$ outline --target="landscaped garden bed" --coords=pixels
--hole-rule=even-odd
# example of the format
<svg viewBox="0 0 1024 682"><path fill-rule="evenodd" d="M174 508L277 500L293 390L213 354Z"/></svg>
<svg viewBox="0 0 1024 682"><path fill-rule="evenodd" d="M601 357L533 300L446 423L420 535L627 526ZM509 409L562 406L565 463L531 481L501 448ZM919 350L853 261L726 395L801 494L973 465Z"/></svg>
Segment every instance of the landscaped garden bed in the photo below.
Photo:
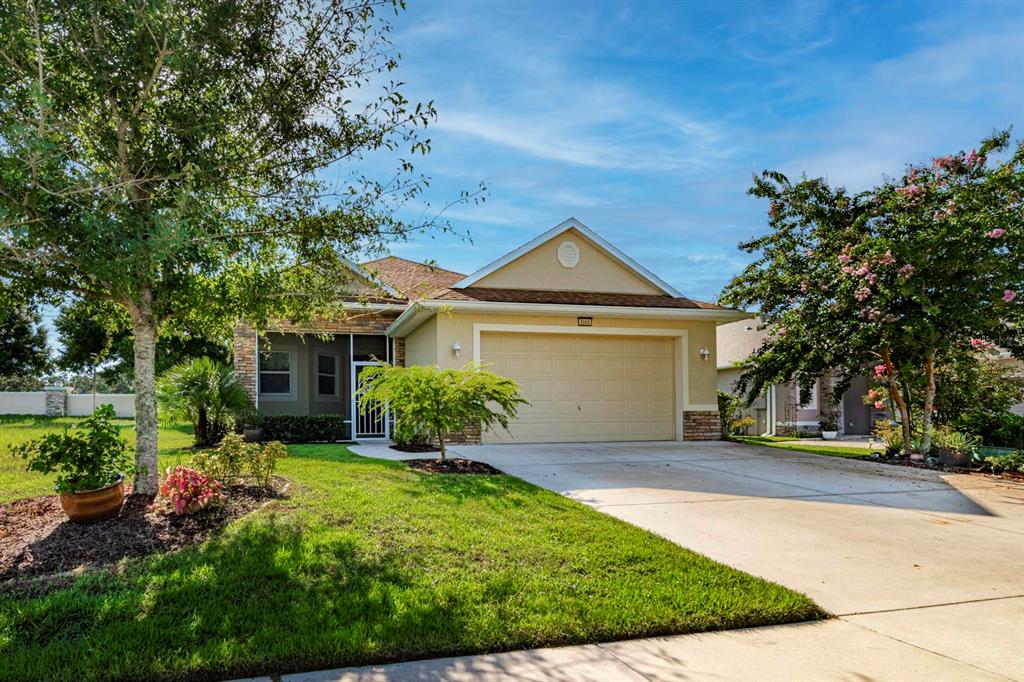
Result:
<svg viewBox="0 0 1024 682"><path fill-rule="evenodd" d="M52 495L22 499L0 506L0 582L108 565L127 557L137 557L176 550L202 542L210 533L222 528L229 522L255 510L270 500L279 498L287 487L287 480L275 476L270 489L244 484L225 486L221 502L190 515L177 515L168 504L158 499L154 504L142 498L128 497L118 517L95 524L83 525L68 521L57 497Z"/></svg>
<svg viewBox="0 0 1024 682"><path fill-rule="evenodd" d="M498 475L502 473L502 471L486 463L460 458L450 458L443 460L435 458L432 459L414 459L404 460L405 464L413 469L429 473Z"/></svg>
<svg viewBox="0 0 1024 682"><path fill-rule="evenodd" d="M423 473L401 463L361 458L336 445L292 446L277 472L293 482L286 496L209 533L203 542L125 560L32 590L33 578L7 580L0 590L0 680L216 679L423 658L755 626L821 618L825 615L808 597L721 564L564 497L507 475L473 476Z"/></svg>

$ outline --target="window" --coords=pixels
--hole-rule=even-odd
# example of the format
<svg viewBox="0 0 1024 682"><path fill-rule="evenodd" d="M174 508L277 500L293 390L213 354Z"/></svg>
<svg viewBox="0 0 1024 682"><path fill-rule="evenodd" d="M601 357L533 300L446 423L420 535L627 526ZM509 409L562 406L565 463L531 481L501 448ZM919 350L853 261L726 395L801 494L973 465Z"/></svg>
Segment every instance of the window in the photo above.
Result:
<svg viewBox="0 0 1024 682"><path fill-rule="evenodd" d="M270 351L261 354L260 361L259 381L261 394L280 395L289 395L292 391L291 371L292 361L292 355L290 351Z"/></svg>
<svg viewBox="0 0 1024 682"><path fill-rule="evenodd" d="M337 356L325 354L318 354L317 359L317 394L320 396L338 396L338 389Z"/></svg>

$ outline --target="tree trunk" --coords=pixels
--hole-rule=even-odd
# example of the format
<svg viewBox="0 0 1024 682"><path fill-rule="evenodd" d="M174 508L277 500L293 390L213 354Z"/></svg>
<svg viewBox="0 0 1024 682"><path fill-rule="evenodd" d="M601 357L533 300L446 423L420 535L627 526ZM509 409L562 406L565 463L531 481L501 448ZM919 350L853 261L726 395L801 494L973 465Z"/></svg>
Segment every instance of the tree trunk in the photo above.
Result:
<svg viewBox="0 0 1024 682"><path fill-rule="evenodd" d="M438 429L437 432L440 451L440 459L442 462L446 460L446 450L445 433L444 429Z"/></svg>
<svg viewBox="0 0 1024 682"><path fill-rule="evenodd" d="M196 443L199 445L206 445L210 444L210 427L207 412L205 407L200 407L198 411L197 420L195 428Z"/></svg>
<svg viewBox="0 0 1024 682"><path fill-rule="evenodd" d="M144 290L139 293L139 300L128 305L133 324L134 346L135 380L136 463L137 469L134 486L134 494L152 497L157 494L159 477L158 460L158 429L155 378L155 356L157 327L152 308L152 291Z"/></svg>
<svg viewBox="0 0 1024 682"><path fill-rule="evenodd" d="M888 387L890 392L890 397L897 407L901 417L903 437L903 452L908 458L912 452L912 435L908 402L901 394L895 367L888 349L883 349L881 354L886 367L889 379Z"/></svg>
<svg viewBox="0 0 1024 682"><path fill-rule="evenodd" d="M925 361L926 391L924 400L922 420L922 450L924 454L928 454L931 449L932 427L932 413L936 391L936 387L934 373L934 362L935 352L933 349Z"/></svg>

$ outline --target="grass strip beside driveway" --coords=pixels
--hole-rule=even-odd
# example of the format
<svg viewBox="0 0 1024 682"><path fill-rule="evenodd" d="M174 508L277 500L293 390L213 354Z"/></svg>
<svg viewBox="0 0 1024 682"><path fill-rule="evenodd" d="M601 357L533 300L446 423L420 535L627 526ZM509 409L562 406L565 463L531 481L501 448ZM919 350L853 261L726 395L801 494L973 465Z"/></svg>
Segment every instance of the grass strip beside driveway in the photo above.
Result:
<svg viewBox="0 0 1024 682"><path fill-rule="evenodd" d="M755 445L835 457L872 461L877 459L871 455L872 451L865 448L816 445L787 442L780 442L777 437L743 436L733 436L732 439L739 442ZM787 440L795 440L791 438Z"/></svg>
<svg viewBox="0 0 1024 682"><path fill-rule="evenodd" d="M400 463L358 457L341 446L292 446L279 471L293 481L290 496L232 525L203 545L175 553L125 561L114 569L88 573L59 587L39 588L26 583L0 588L0 678L24 680L207 679L652 636L791 622L824 617L823 612L803 595L720 564L576 502L510 476L443 475L414 472Z"/></svg>

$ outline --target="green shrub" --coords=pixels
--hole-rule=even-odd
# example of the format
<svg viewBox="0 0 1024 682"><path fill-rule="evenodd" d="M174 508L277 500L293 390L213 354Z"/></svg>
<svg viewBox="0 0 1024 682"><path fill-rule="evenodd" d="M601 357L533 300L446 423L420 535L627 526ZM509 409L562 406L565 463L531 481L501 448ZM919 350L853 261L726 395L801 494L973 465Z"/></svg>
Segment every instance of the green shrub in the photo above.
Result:
<svg viewBox="0 0 1024 682"><path fill-rule="evenodd" d="M253 426L263 429L265 439L294 443L336 442L350 440L349 427L342 415L333 414L303 416L283 415L265 415L254 421Z"/></svg>
<svg viewBox="0 0 1024 682"><path fill-rule="evenodd" d="M242 475L248 446L241 435L230 433L225 435L219 448L198 452L193 458L192 465L209 477L225 484L231 484Z"/></svg>
<svg viewBox="0 0 1024 682"><path fill-rule="evenodd" d="M420 424L411 424L403 422L395 424L391 437L396 445L402 447L426 447L430 441L430 434L429 429Z"/></svg>
<svg viewBox="0 0 1024 682"><path fill-rule="evenodd" d="M885 446L885 451L887 456L894 456L898 455L902 452L904 445L904 438L901 426L888 420L876 420L874 424L873 435L881 440Z"/></svg>
<svg viewBox="0 0 1024 682"><path fill-rule="evenodd" d="M287 448L280 441L271 441L264 444L248 443L239 434L227 434L218 449L198 453L193 459L193 466L206 476L226 484L237 481L244 474L250 476L255 484L265 488L269 486L270 479L276 469L276 461L287 456Z"/></svg>
<svg viewBox="0 0 1024 682"><path fill-rule="evenodd" d="M1013 472L1017 472L1024 473L1024 449L1011 454L997 457L994 456L986 457L984 461L991 469L994 473Z"/></svg>
<svg viewBox="0 0 1024 682"><path fill-rule="evenodd" d="M116 417L113 405L106 404L98 407L92 415L85 418L73 428L61 434L50 433L38 439L10 447L11 454L28 460L28 470L46 474L57 472L55 491L72 493L103 488L116 482L121 474L129 474L137 472L127 445L121 437L119 428L110 422Z"/></svg>
<svg viewBox="0 0 1024 682"><path fill-rule="evenodd" d="M442 461L446 456L446 443L450 434L459 432L471 424L478 424L482 430L499 425L506 429L516 415L518 407L527 402L521 397L519 384L511 379L486 370L474 363L457 370L420 365L408 367L386 365L371 367L364 370L361 377L363 382L359 401L361 408L386 406L394 413L397 428L414 430L426 426L437 440Z"/></svg>
<svg viewBox="0 0 1024 682"><path fill-rule="evenodd" d="M756 422L752 417L743 415L742 412L744 404L740 396L723 391L718 391L717 397L723 437L729 438L733 436L746 434L747 430Z"/></svg>
<svg viewBox="0 0 1024 682"><path fill-rule="evenodd" d="M994 413L981 411L964 412L954 421L953 425L957 430L972 434L978 437L984 445L997 447L1024 448L1024 417L1015 414L1008 411Z"/></svg>

